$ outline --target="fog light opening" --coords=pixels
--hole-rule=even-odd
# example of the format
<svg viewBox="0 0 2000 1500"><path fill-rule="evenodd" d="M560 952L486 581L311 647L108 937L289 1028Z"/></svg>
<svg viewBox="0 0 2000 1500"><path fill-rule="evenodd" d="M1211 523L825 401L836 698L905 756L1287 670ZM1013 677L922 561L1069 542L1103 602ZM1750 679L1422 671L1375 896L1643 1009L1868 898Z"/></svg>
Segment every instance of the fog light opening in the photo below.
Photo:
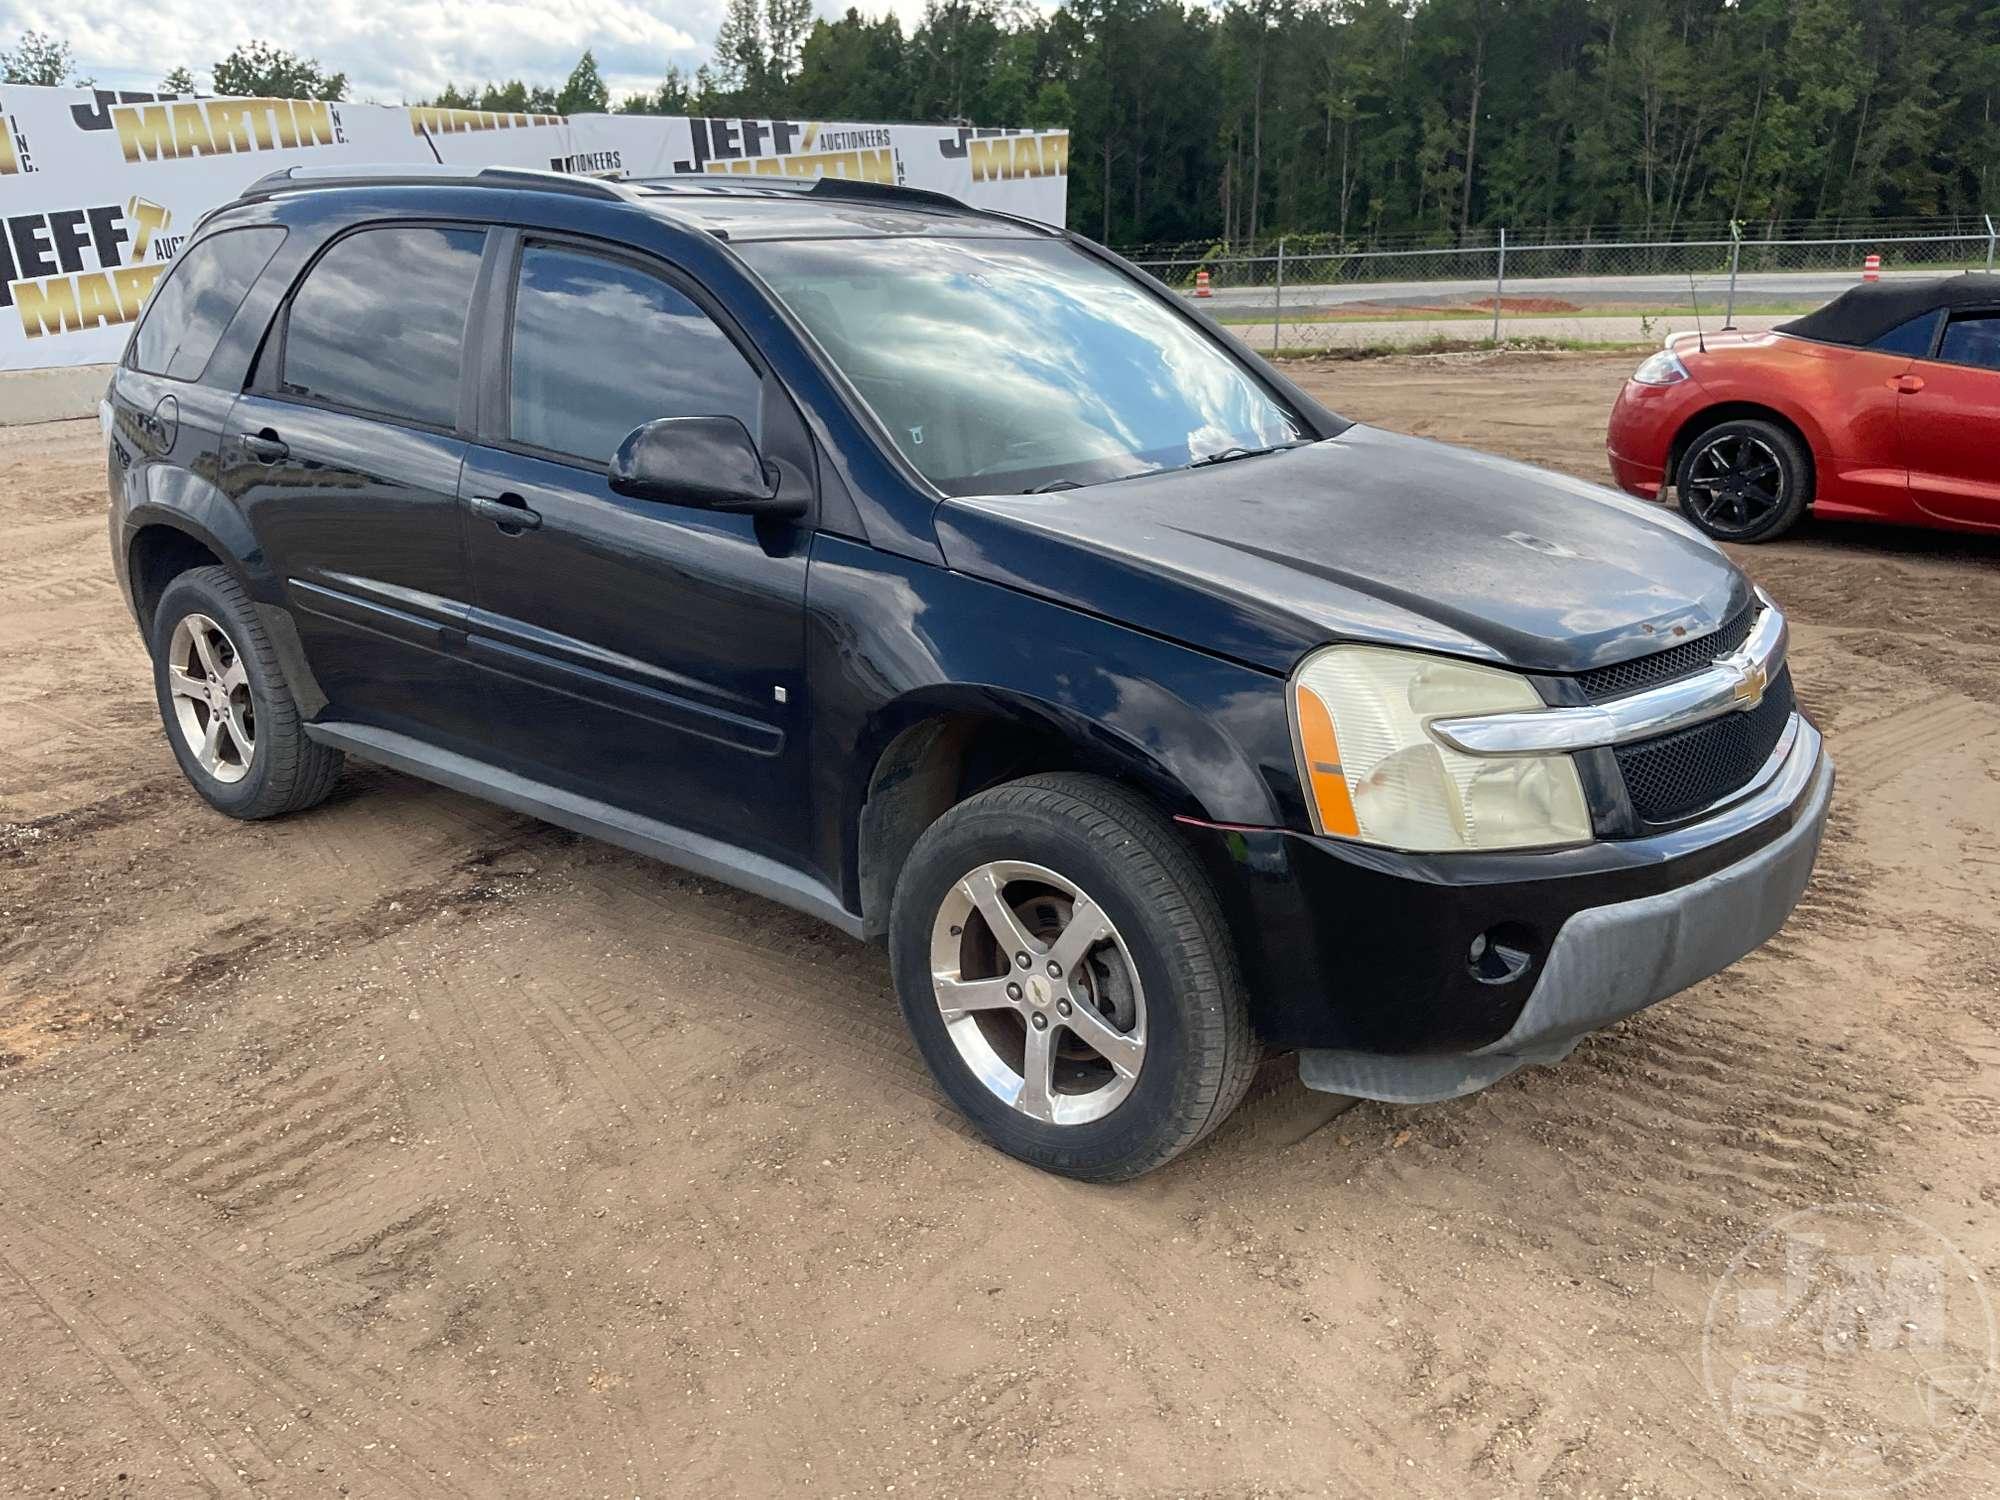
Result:
<svg viewBox="0 0 2000 1500"><path fill-rule="evenodd" d="M1512 982L1527 972L1533 961L1534 936L1526 927L1517 923L1500 923L1473 938L1468 953L1468 967L1474 978L1483 984L1498 985Z"/></svg>

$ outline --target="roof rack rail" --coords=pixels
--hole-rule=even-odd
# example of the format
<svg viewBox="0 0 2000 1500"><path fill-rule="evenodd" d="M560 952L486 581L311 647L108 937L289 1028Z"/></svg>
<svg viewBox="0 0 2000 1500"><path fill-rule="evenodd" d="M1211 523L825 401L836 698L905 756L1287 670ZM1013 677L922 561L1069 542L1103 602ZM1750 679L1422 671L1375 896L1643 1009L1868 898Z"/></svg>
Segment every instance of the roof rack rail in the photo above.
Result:
<svg viewBox="0 0 2000 1500"><path fill-rule="evenodd" d="M477 186L558 192L629 202L635 195L618 182L607 178L579 176L541 169L504 166L470 167L416 163L327 166L295 166L276 170L255 180L238 195L242 200L284 192L331 187L442 185Z"/></svg>
<svg viewBox="0 0 2000 1500"><path fill-rule="evenodd" d="M954 196L939 191L854 178L818 177L789 177L771 173L693 172L630 177L623 180L637 186L660 189L763 191L908 204L923 204L973 213L987 212Z"/></svg>

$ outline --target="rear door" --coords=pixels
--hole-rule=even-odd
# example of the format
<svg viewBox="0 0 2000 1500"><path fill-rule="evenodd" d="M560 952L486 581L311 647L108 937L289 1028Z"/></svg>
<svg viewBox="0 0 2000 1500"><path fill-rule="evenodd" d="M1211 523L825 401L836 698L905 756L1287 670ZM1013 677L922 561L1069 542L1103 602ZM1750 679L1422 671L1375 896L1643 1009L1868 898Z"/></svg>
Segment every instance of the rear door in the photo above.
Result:
<svg viewBox="0 0 2000 1500"><path fill-rule="evenodd" d="M1917 505L1932 516L1955 523L2000 528L2000 308L1954 312L1944 326L1934 357L1916 361L1900 382L1899 415L1909 467L1912 496Z"/></svg>
<svg viewBox="0 0 2000 1500"><path fill-rule="evenodd" d="M495 757L517 772L670 826L793 863L804 842L803 635L809 520L760 519L621 497L608 487L607 462L630 430L656 417L729 415L741 420L780 475L780 493L811 496L812 447L790 398L699 289L664 264L600 245L522 234L509 255L481 430L462 477L475 603L468 652L485 670L495 722Z"/></svg>
<svg viewBox="0 0 2000 1500"><path fill-rule="evenodd" d="M464 340L488 236L482 227L391 223L360 228L333 240L309 266L279 314L251 385L231 414L221 458L222 483L243 510L289 596L311 666L329 701L320 718L386 729L470 754L484 741L485 721L477 678L462 657L469 589L457 494L466 447Z"/></svg>

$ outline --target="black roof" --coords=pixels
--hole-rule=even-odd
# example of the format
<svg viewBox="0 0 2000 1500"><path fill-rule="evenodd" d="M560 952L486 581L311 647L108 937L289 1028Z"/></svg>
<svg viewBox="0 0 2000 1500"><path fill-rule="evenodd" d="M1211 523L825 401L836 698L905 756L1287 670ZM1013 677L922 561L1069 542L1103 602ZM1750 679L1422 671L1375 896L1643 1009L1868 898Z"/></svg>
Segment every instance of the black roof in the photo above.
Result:
<svg viewBox="0 0 2000 1500"><path fill-rule="evenodd" d="M1890 281L1858 284L1807 316L1776 326L1777 332L1822 342L1862 347L1912 319L1937 309L1969 305L2000 306L2000 275L1967 274L1930 279Z"/></svg>

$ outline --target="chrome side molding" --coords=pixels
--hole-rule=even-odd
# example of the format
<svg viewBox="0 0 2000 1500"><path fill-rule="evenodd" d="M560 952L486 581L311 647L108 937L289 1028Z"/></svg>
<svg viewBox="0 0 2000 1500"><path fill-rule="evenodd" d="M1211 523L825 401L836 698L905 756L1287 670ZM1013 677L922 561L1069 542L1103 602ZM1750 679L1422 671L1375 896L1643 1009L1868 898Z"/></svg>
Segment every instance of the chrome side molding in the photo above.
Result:
<svg viewBox="0 0 2000 1500"><path fill-rule="evenodd" d="M1468 754L1487 756L1558 753L1628 744L1757 707L1785 660L1788 644L1788 624L1773 600L1761 588L1756 591L1762 608L1742 648L1717 658L1709 668L1690 676L1598 705L1544 709L1434 720L1429 731L1445 744Z"/></svg>

